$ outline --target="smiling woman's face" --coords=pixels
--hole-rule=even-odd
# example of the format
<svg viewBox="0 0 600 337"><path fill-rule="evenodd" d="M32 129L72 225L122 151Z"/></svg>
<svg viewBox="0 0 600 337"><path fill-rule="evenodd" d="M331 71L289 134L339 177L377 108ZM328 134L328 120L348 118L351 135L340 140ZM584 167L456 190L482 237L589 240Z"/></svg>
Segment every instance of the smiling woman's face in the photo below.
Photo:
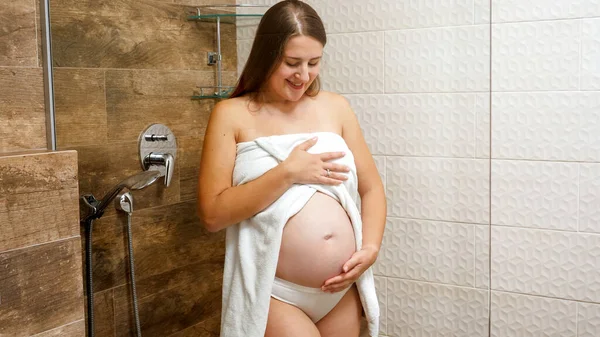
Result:
<svg viewBox="0 0 600 337"><path fill-rule="evenodd" d="M281 62L267 82L267 90L274 100L298 101L313 82L319 73L321 60L323 52L323 45L317 40L311 37L301 35L291 38L286 45L283 54Z"/></svg>

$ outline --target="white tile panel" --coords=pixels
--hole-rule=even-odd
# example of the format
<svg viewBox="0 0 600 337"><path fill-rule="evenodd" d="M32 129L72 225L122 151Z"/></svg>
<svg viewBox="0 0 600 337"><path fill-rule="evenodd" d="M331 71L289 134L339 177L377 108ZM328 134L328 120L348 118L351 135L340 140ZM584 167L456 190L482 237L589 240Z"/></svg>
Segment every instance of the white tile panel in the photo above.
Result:
<svg viewBox="0 0 600 337"><path fill-rule="evenodd" d="M462 159L402 157L388 157L386 161L386 170L387 178L386 193L388 200L388 215L396 217L438 220L485 224L489 222L489 160L481 159Z"/></svg>
<svg viewBox="0 0 600 337"><path fill-rule="evenodd" d="M569 20L565 21L537 22L506 24L492 24L492 91L575 90L579 90L580 75L579 66L580 50L580 32L581 24L580 20Z"/></svg>
<svg viewBox="0 0 600 337"><path fill-rule="evenodd" d="M489 25L478 25L476 26L452 27L395 31L386 31L385 36L385 93L428 92L460 92L488 91L490 82L490 46Z"/></svg>
<svg viewBox="0 0 600 337"><path fill-rule="evenodd" d="M581 164L580 169L580 184L579 217L579 231L600 233L600 164Z"/></svg>
<svg viewBox="0 0 600 337"><path fill-rule="evenodd" d="M581 90L600 90L600 19L588 19L582 21L581 64ZM600 2L596 0L598 8L600 8Z"/></svg>
<svg viewBox="0 0 600 337"><path fill-rule="evenodd" d="M404 219L389 219L378 261L378 273L382 275L401 278L467 286L474 286L475 240L475 234L476 226L469 224L451 223Z"/></svg>
<svg viewBox="0 0 600 337"><path fill-rule="evenodd" d="M425 283L388 278L388 290L387 331L390 336L443 336L478 337L487 336L488 328L488 291L458 287Z"/></svg>
<svg viewBox="0 0 600 337"><path fill-rule="evenodd" d="M492 224L497 225L577 231L579 185L578 182L579 168L577 163L539 162L492 160Z"/></svg>
<svg viewBox="0 0 600 337"><path fill-rule="evenodd" d="M497 292L493 291L492 295L491 318L491 337L528 337L537 336L578 337L576 332L577 318L577 302L517 294Z"/></svg>
<svg viewBox="0 0 600 337"><path fill-rule="evenodd" d="M356 112L367 142L372 152L377 154L394 155L435 156L473 158L477 154L485 155L485 147L489 147L489 120L485 120L489 113L489 107L486 112L485 100L480 100L479 94L459 93L455 94L415 94L373 95L348 95L348 100Z"/></svg>
<svg viewBox="0 0 600 337"><path fill-rule="evenodd" d="M476 8L473 0L422 0L418 1L404 0L346 0L342 1L320 0L307 0L322 18L328 33L341 33L388 30L429 27L451 26L472 24L474 19L474 10L478 10L478 19L485 14L479 14L485 10L485 5L480 4ZM480 0L475 0L475 2L484 3Z"/></svg>
<svg viewBox="0 0 600 337"><path fill-rule="evenodd" d="M492 289L558 298L585 301L600 302L600 235L590 234L492 226Z"/></svg>
<svg viewBox="0 0 600 337"><path fill-rule="evenodd" d="M490 225L478 225L475 229L475 287L485 289L489 289L490 273L490 257L489 253L490 247Z"/></svg>
<svg viewBox="0 0 600 337"><path fill-rule="evenodd" d="M596 337L600 336L600 304L586 303L578 303L578 324L577 329L578 333L578 337Z"/></svg>
<svg viewBox="0 0 600 337"><path fill-rule="evenodd" d="M332 35L328 36L328 41L324 51L324 55L321 70L323 89L339 93L358 93L362 94L369 93L383 93L383 47L383 32L373 32L371 33L363 33Z"/></svg>

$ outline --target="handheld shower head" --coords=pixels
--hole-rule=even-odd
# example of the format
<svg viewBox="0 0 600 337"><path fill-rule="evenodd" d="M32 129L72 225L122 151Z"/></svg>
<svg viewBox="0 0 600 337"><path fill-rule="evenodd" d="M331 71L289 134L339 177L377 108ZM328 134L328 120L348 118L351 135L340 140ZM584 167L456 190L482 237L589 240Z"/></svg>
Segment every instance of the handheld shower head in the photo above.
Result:
<svg viewBox="0 0 600 337"><path fill-rule="evenodd" d="M151 171L144 171L129 177L122 181L114 187L99 201L94 198L93 195L86 195L82 196L82 200L88 209L88 214L82 219L85 221L91 219L96 219L102 216L104 210L110 203L124 188L128 188L130 190L137 190L142 189L150 185L163 175L160 171L149 170Z"/></svg>

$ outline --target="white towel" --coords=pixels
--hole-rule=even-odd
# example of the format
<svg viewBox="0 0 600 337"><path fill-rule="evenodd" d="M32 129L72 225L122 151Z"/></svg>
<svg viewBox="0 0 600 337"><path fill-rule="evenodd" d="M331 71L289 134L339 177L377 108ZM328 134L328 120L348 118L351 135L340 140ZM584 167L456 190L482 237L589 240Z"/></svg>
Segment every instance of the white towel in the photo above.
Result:
<svg viewBox="0 0 600 337"><path fill-rule="evenodd" d="M317 190L338 200L348 214L354 230L357 250L362 248L362 223L357 205L358 194L356 168L353 155L342 137L332 132L319 132L261 137L251 141L237 144L237 153L233 174L233 184L236 186L247 183L261 176L287 158L295 146L317 135L319 141L307 152L314 153L344 151L347 155L334 161L351 167L347 181L337 186L295 184L278 199L264 210L252 217L227 228L226 237L226 254L224 271L221 331L221 337L263 337L265 333L272 286L275 276L283 229L289 218L301 210ZM372 270L370 267L356 282L361 301L367 318L370 336L378 336L379 318L379 307L376 294Z"/></svg>

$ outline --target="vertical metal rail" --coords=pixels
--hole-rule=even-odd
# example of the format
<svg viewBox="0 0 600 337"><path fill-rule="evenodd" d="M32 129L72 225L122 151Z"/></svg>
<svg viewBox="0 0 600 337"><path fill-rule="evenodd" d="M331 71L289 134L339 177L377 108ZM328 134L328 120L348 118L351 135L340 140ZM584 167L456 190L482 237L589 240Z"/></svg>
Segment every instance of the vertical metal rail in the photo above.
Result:
<svg viewBox="0 0 600 337"><path fill-rule="evenodd" d="M44 88L45 105L46 115L46 128L47 148L54 151L57 149L56 121L54 99L53 74L52 49L51 42L50 15L50 9L49 0L44 0L40 2L40 14L42 33L42 48L43 58L42 64L43 68Z"/></svg>
<svg viewBox="0 0 600 337"><path fill-rule="evenodd" d="M222 60L221 43L221 39L220 22L221 24L220 16L216 18L217 40L217 73L217 86L219 91L218 94L221 94L223 90L222 87Z"/></svg>

